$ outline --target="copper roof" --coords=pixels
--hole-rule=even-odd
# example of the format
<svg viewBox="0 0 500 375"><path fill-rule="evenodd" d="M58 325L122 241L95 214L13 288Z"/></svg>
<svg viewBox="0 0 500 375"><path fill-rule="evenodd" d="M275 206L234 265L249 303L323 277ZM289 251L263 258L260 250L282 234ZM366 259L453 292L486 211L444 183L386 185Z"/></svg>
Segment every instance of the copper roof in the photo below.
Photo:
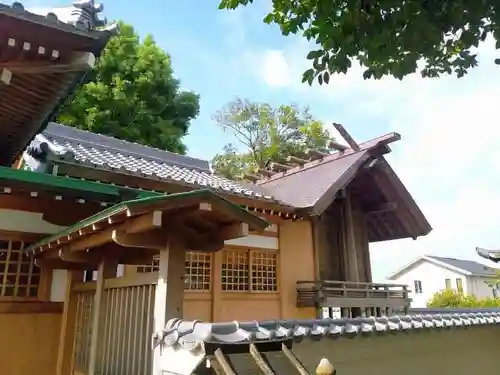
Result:
<svg viewBox="0 0 500 375"><path fill-rule="evenodd" d="M10 6L0 4L0 78L0 154L0 165L10 166L32 138L54 115L60 105L84 77L86 70L91 69L96 58L101 53L114 30L97 31L93 29L101 24L96 16L103 7L95 7L92 1L77 1L63 13L64 8L42 11L42 15L29 12L18 2ZM56 14L68 16L60 20Z"/></svg>
<svg viewBox="0 0 500 375"><path fill-rule="evenodd" d="M391 133L360 144L360 151L355 151L351 149L341 152L334 153L322 159L314 160L304 165L283 172L277 173L267 179L260 180L257 184L274 193L276 198L295 207L306 209L311 208L314 214L321 214L332 202L337 192L347 186L361 168L370 160L389 152L387 145L400 139L399 134Z"/></svg>

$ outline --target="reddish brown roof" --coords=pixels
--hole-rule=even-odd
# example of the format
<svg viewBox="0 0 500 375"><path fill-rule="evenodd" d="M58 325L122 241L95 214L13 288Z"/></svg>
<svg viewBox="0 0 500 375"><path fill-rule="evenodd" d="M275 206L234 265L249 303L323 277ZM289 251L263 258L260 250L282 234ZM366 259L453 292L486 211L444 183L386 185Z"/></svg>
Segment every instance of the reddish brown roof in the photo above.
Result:
<svg viewBox="0 0 500 375"><path fill-rule="evenodd" d="M390 152L388 144L400 139L399 134L391 133L360 144L360 150L356 152L351 149L329 155L322 159L309 162L259 181L258 185L277 199L291 206L297 207L300 214L307 216L321 215L334 202L338 192L350 184L351 189L355 192L360 208L368 212L376 211L383 205L390 202L397 203L398 208L392 212L384 212L370 217L369 227L371 227L370 242L410 237L415 238L429 233L431 228L421 211L401 181L384 158L383 155ZM376 162L371 168L367 168L372 161Z"/></svg>
<svg viewBox="0 0 500 375"><path fill-rule="evenodd" d="M298 208L312 208L315 214L320 214L330 204L322 205L326 194L333 200L337 192L348 184L364 164L370 159L390 151L386 145L400 139L400 134L391 133L360 144L360 151L356 152L351 149L341 152L334 153L322 159L312 161L305 164L274 175L257 183L269 191L279 200ZM320 203L322 208L313 209Z"/></svg>

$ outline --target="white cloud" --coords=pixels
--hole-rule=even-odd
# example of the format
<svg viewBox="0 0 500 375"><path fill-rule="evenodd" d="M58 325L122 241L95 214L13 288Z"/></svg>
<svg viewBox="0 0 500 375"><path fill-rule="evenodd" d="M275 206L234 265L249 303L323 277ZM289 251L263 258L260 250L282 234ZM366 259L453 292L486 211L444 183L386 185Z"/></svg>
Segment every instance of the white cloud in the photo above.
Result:
<svg viewBox="0 0 500 375"><path fill-rule="evenodd" d="M292 83L291 70L287 61L282 51L272 50L266 50L263 56L262 61L262 67L261 74L262 78L266 84L272 87L281 87L288 86Z"/></svg>
<svg viewBox="0 0 500 375"><path fill-rule="evenodd" d="M349 117L362 115L366 127L363 132L376 135L382 131L368 128L374 123L370 119L383 117L391 130L402 134L403 140L393 146L394 152L389 156L389 160L426 215L434 229L427 237L415 241L405 240L372 245L372 260L374 277L380 280L405 263L422 254L430 254L450 256L481 261L475 254L475 246L500 247L500 128L498 106L500 94L500 68L492 63L495 53L492 43L482 45L480 51L481 65L464 78L445 77L433 80L425 80L414 74L401 81L386 77L378 81L363 81L360 67L355 67L349 74L332 78L329 86L311 88L300 83L300 76L308 62L303 61L308 46L301 42L293 43L282 51L265 52L261 54L254 53L253 73L270 86L297 90L313 99L347 107L341 120L349 127Z"/></svg>

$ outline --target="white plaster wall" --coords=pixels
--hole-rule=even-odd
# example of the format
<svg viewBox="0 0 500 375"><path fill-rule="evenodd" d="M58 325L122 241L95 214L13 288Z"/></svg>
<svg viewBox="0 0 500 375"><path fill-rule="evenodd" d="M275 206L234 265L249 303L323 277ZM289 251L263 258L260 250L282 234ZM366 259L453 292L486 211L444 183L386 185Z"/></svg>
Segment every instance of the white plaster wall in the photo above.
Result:
<svg viewBox="0 0 500 375"><path fill-rule="evenodd" d="M50 295L50 301L55 302L64 302L66 292L67 270L52 270L52 279Z"/></svg>
<svg viewBox="0 0 500 375"><path fill-rule="evenodd" d="M421 261L414 265L403 274L391 282L399 284L404 284L408 285L411 292L410 296L413 300L411 306L415 308L422 308L427 306L427 303L435 293L445 289L445 279L451 279L451 287L456 289L456 279L461 277L465 295L467 293L468 293L466 280L465 276L427 261ZM420 280L422 284L422 294L414 294L414 280Z"/></svg>
<svg viewBox="0 0 500 375"><path fill-rule="evenodd" d="M43 220L42 213L37 213L14 210L0 209L0 230L45 234L53 234L65 229L66 227L55 225Z"/></svg>
<svg viewBox="0 0 500 375"><path fill-rule="evenodd" d="M484 277L477 277L467 276L467 286L469 293L479 298L493 297L493 292L491 287L486 284L488 278ZM496 295L500 297L500 291Z"/></svg>

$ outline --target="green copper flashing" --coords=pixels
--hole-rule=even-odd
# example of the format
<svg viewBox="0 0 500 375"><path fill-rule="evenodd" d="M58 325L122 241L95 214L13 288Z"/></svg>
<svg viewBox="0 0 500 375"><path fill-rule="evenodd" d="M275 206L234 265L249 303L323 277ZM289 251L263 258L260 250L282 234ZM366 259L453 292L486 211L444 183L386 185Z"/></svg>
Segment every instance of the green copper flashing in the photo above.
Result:
<svg viewBox="0 0 500 375"><path fill-rule="evenodd" d="M136 196L140 198L163 195L160 193L149 191L129 188L103 183L66 177L56 176L48 174L29 171L0 166L0 181L4 180L41 186L41 188L46 187L54 188L63 191L65 190L78 191L110 196L113 200L117 200L125 194L132 196Z"/></svg>

